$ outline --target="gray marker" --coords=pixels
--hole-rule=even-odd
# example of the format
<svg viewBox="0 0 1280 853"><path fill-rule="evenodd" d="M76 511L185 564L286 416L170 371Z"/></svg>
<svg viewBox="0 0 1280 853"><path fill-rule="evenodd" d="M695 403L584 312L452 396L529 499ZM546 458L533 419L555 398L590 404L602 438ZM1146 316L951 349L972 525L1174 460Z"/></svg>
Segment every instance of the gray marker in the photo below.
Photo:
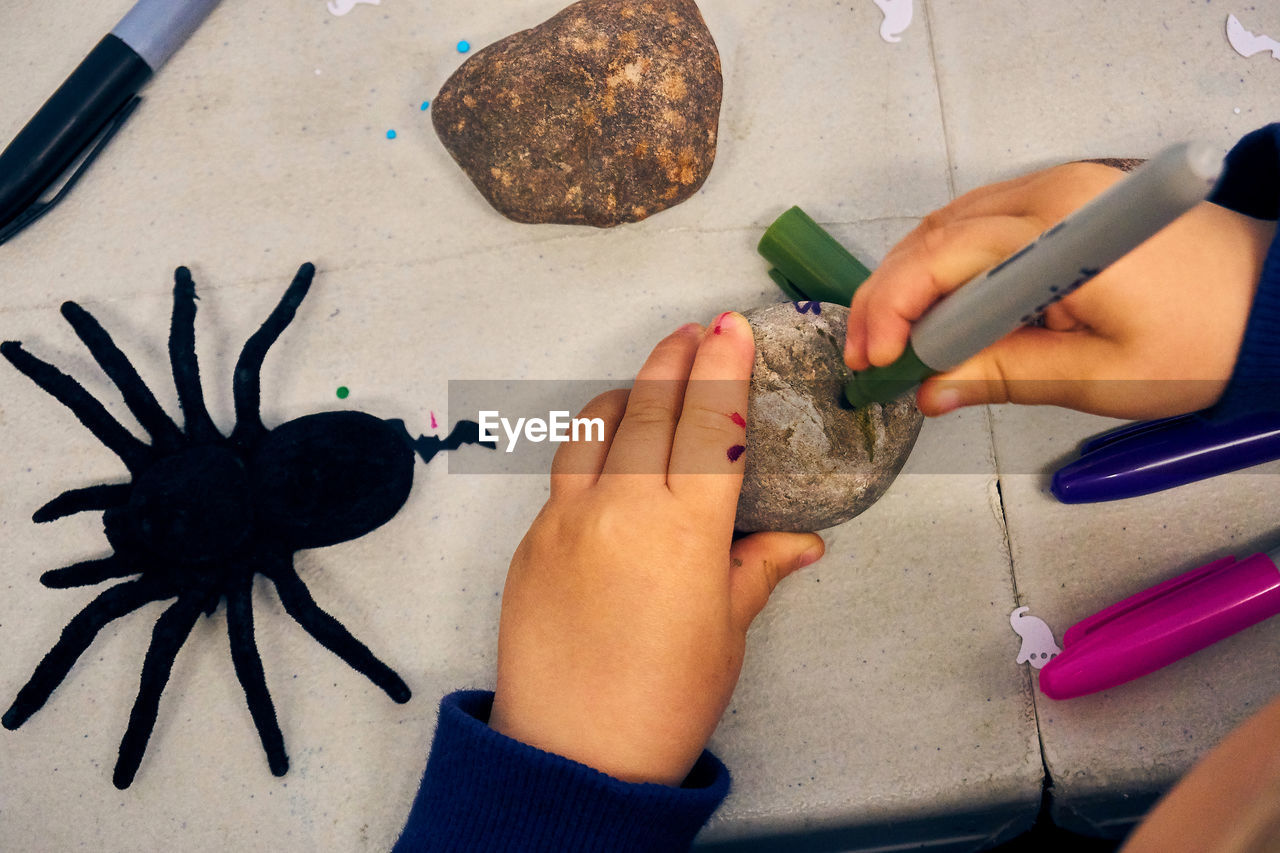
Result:
<svg viewBox="0 0 1280 853"><path fill-rule="evenodd" d="M121 19L111 33L131 47L154 71L159 69L195 31L220 0L138 0L134 7Z"/></svg>
<svg viewBox="0 0 1280 853"><path fill-rule="evenodd" d="M905 352L895 363L855 373L845 386L845 396L854 407L893 399L930 376L952 369L1021 326L1033 322L1050 306L1078 288L1203 200L1214 186L1222 167L1223 154L1204 142L1189 142L1172 146L1000 264L974 278L928 310L913 326Z"/></svg>

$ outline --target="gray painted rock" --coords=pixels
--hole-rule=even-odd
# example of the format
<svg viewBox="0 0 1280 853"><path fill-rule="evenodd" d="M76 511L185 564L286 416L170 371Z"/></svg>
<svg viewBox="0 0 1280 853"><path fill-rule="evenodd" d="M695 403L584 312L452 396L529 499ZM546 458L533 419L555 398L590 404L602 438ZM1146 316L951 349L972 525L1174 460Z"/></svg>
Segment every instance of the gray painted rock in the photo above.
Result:
<svg viewBox="0 0 1280 853"><path fill-rule="evenodd" d="M756 351L747 424L745 480L737 509L736 528L741 531L777 530L806 531L830 527L854 517L878 500L897 476L915 443L923 418L910 395L883 406L876 404L854 410L842 406L845 371L842 355L848 316L847 307L826 303L782 303L744 312L753 329Z"/></svg>
<svg viewBox="0 0 1280 853"><path fill-rule="evenodd" d="M487 200L504 215L518 222L580 224L604 227L638 221L693 196L707 178L715 158L722 90L719 52L694 0L580 0L536 27L513 34L477 52L450 77L432 104L432 123L442 143Z"/></svg>

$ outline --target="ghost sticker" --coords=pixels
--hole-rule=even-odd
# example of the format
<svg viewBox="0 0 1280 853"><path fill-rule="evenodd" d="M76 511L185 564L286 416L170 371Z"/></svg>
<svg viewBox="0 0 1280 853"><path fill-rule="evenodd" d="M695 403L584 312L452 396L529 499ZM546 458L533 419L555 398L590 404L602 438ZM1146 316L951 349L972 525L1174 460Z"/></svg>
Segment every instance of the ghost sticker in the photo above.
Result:
<svg viewBox="0 0 1280 853"><path fill-rule="evenodd" d="M379 5L381 0L336 0L329 0L327 5L330 12L336 16L343 16L350 12L356 5L361 4Z"/></svg>
<svg viewBox="0 0 1280 853"><path fill-rule="evenodd" d="M329 0L329 14L340 15L346 14L363 2L376 7L382 0L337 0L336 4L334 0Z"/></svg>
<svg viewBox="0 0 1280 853"><path fill-rule="evenodd" d="M1027 616L1028 607L1024 606L1014 610L1010 617L1011 626L1023 640L1016 662L1020 664L1030 662L1035 669L1042 669L1051 658L1063 651L1056 643L1052 631L1044 621L1034 616Z"/></svg>
<svg viewBox="0 0 1280 853"><path fill-rule="evenodd" d="M873 0L884 16L880 29L880 35L885 42L896 43L901 41L900 35L910 26L913 16L913 9L912 0Z"/></svg>

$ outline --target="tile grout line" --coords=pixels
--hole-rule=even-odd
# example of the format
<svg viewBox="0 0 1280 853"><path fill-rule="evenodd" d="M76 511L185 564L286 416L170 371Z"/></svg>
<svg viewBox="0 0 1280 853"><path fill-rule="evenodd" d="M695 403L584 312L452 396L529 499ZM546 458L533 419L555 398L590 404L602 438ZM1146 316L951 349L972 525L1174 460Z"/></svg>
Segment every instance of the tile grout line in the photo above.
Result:
<svg viewBox="0 0 1280 853"><path fill-rule="evenodd" d="M998 450L994 438L994 414L992 405L985 405L991 456L996 479L996 490L1005 550L1008 559L1010 580L1014 598L1015 609L1021 605L1011 538L1001 484L1001 473ZM1029 694L1036 732L1036 738L1042 770L1042 798L1052 798L1053 781L1045 751L1044 732L1039 713L1039 702L1030 665L1024 668L1025 683Z"/></svg>
<svg viewBox="0 0 1280 853"><path fill-rule="evenodd" d="M956 189L954 175L954 164L949 130L946 117L938 66L935 42L932 31L932 8L930 0L921 0L924 7L924 23L937 95L940 121L942 127L946 165L946 170L949 200L954 200L956 196Z"/></svg>
<svg viewBox="0 0 1280 853"><path fill-rule="evenodd" d="M937 95L947 168L947 182L950 200L956 199L955 167L949 128L947 121L932 26L932 6L929 0L921 0L925 11L924 20ZM991 441L990 449L995 470L997 494L1006 554L1009 561L1009 572L1015 607L1019 606L1019 596L1012 544L1004 503L998 454L994 439L994 418L991 407L987 406L988 435ZM1037 744L1040 756L1042 771L1042 802L1051 796L1053 782L1045 753L1044 736L1039 710L1039 705L1030 668L1026 667L1025 677L1035 723Z"/></svg>

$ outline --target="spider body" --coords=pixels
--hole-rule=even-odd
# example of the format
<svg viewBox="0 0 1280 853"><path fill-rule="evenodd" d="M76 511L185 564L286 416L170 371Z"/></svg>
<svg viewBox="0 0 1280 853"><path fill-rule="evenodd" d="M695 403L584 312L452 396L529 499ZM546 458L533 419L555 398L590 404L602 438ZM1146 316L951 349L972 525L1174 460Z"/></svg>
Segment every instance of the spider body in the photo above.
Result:
<svg viewBox="0 0 1280 853"><path fill-rule="evenodd" d="M412 446L387 422L364 413L348 411L307 415L276 428L251 459L253 490L260 502L259 520L275 539L295 550L322 547L362 536L391 519L407 499L412 485L414 454Z"/></svg>
<svg viewBox="0 0 1280 853"><path fill-rule="evenodd" d="M100 510L112 555L46 572L40 582L55 589L117 581L76 614L2 717L4 727L14 730L41 708L105 624L155 601L173 599L156 623L143 666L139 687L112 780L121 789L131 784L142 758L176 654L202 612L208 615L225 599L232 660L273 774L284 775L289 764L254 637L251 592L255 574L271 580L287 612L315 638L401 704L412 694L401 678L314 601L293 566L293 552L356 539L381 526L401 509L412 487L415 452L428 462L437 452L480 441L477 426L462 421L447 438L411 438L403 423L352 410L313 414L267 429L259 414L259 374L268 349L292 319L314 276L314 266L304 263L275 310L243 347L232 379L237 423L228 436L217 430L205 407L194 350L195 291L187 269L176 271L169 355L184 419L181 429L169 417L99 323L75 303L65 303L62 312L152 439L148 445L127 432L79 383L9 341L0 345L0 354L74 413L93 434L123 460L132 478L128 483L96 485L63 493L35 512L34 521L45 522L83 511Z"/></svg>

